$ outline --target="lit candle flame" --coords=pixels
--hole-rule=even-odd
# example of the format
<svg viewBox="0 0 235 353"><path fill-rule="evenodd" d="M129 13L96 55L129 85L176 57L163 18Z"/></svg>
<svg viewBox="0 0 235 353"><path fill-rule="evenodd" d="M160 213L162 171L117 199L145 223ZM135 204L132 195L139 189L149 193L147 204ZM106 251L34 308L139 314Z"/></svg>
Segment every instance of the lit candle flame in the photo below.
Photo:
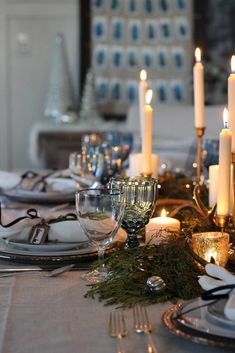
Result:
<svg viewBox="0 0 235 353"><path fill-rule="evenodd" d="M231 58L231 71L234 72L235 72L235 56L234 54Z"/></svg>
<svg viewBox="0 0 235 353"><path fill-rule="evenodd" d="M154 92L150 89L148 89L146 93L145 100L147 105L150 105L152 99L153 93Z"/></svg>
<svg viewBox="0 0 235 353"><path fill-rule="evenodd" d="M147 72L145 70L141 70L140 75L140 80L142 81L147 79Z"/></svg>
<svg viewBox="0 0 235 353"><path fill-rule="evenodd" d="M167 213L165 209L162 209L161 213L161 217L164 218L168 217L167 216Z"/></svg>
<svg viewBox="0 0 235 353"><path fill-rule="evenodd" d="M225 107L223 111L223 118L224 128L228 128L229 115L228 111L229 110Z"/></svg>
<svg viewBox="0 0 235 353"><path fill-rule="evenodd" d="M196 62L201 62L201 52L200 48L196 48L195 53Z"/></svg>

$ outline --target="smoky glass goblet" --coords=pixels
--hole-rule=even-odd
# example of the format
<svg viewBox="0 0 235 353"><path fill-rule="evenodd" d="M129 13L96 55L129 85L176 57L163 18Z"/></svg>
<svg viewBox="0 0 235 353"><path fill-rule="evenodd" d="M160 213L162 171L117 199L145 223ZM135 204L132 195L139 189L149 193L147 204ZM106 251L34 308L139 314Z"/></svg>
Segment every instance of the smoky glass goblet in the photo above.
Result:
<svg viewBox="0 0 235 353"><path fill-rule="evenodd" d="M127 243L127 247L132 248L138 246L139 242L137 236L137 232L143 228L149 221L154 211L157 195L157 179L152 178L138 177L118 177L114 178L111 178L109 182L109 187L112 191L119 190L123 193L123 201L125 205L124 215L122 219L122 228L126 230L128 236Z"/></svg>

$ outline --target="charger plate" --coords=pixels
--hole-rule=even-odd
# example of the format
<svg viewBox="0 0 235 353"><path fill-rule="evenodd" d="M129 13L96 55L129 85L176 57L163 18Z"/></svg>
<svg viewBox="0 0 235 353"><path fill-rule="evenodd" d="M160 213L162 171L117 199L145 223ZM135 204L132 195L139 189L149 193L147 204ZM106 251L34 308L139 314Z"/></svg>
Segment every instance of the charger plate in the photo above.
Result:
<svg viewBox="0 0 235 353"><path fill-rule="evenodd" d="M50 203L55 204L67 202L74 202L75 200L75 190L72 192L45 192L29 191L17 189L12 189L10 190L3 190L2 189L1 194L14 201L25 203L29 203L46 204Z"/></svg>
<svg viewBox="0 0 235 353"><path fill-rule="evenodd" d="M176 317L183 312L182 310L186 311L193 307L199 306L200 300L199 298L195 299L195 300L187 302L184 304L178 304L169 308L165 312L162 317L162 321L165 327L172 333L176 335L184 338L196 343L199 343L221 347L235 347L235 334L234 330L228 329L224 326L213 324L205 320L206 319L200 315L202 314L200 309L195 310L179 318ZM203 310L207 312L207 308Z"/></svg>
<svg viewBox="0 0 235 353"><path fill-rule="evenodd" d="M0 243L0 259L24 264L43 265L48 266L58 264L59 266L63 264L81 262L96 260L98 255L97 248L93 245L89 243L82 242L73 249L60 250L59 248L56 252L54 248L53 251L43 251L40 247L40 251L38 251L27 249L21 249L13 247L2 240ZM126 236L117 233L114 240L106 250L106 253L113 251L118 247L123 245L126 240Z"/></svg>

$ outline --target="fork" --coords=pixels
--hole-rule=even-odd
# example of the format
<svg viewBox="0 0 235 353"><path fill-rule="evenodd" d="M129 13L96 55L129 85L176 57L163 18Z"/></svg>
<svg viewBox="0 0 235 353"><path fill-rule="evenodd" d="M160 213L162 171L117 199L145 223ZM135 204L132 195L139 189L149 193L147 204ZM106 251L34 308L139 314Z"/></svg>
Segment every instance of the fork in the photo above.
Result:
<svg viewBox="0 0 235 353"><path fill-rule="evenodd" d="M108 328L109 335L112 337L116 337L117 339L117 353L124 353L123 344L123 337L125 337L127 333L127 331L125 319L124 315L122 311L112 311L114 312L110 312Z"/></svg>
<svg viewBox="0 0 235 353"><path fill-rule="evenodd" d="M147 341L147 345L148 353L157 353L157 350L153 341L151 333L152 331L152 327L149 321L148 314L146 308L137 304L133 308L134 330L135 328L136 333L144 333Z"/></svg>

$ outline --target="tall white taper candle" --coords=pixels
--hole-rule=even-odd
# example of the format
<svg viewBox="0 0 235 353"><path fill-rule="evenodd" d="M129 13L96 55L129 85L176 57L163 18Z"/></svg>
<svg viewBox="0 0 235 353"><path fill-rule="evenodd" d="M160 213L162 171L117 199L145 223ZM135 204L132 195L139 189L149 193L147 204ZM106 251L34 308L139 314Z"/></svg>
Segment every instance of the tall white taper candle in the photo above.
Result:
<svg viewBox="0 0 235 353"><path fill-rule="evenodd" d="M193 69L194 83L194 108L195 124L195 128L201 128L205 127L204 98L204 68L202 63L201 62L201 52L199 48L196 48L195 53L196 62Z"/></svg>

